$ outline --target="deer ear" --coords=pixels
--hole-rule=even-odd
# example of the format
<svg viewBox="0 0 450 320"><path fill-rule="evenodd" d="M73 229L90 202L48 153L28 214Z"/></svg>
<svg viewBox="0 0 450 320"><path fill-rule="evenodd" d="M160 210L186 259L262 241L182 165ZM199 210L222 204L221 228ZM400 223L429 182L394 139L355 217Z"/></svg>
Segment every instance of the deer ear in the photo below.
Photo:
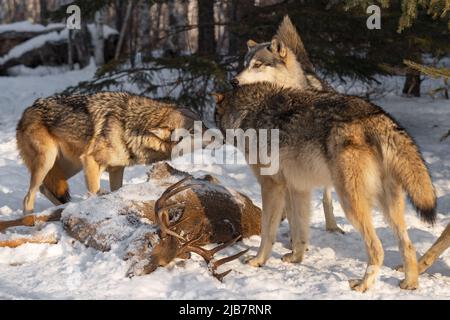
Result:
<svg viewBox="0 0 450 320"><path fill-rule="evenodd" d="M216 103L219 104L223 101L225 97L224 94L220 93L211 93L215 99Z"/></svg>
<svg viewBox="0 0 450 320"><path fill-rule="evenodd" d="M249 51L257 45L259 44L255 41L251 39L247 41L247 46Z"/></svg>
<svg viewBox="0 0 450 320"><path fill-rule="evenodd" d="M270 48L270 49L273 53L277 53L282 59L286 58L287 54L287 49L284 43L278 37L274 36L271 41Z"/></svg>

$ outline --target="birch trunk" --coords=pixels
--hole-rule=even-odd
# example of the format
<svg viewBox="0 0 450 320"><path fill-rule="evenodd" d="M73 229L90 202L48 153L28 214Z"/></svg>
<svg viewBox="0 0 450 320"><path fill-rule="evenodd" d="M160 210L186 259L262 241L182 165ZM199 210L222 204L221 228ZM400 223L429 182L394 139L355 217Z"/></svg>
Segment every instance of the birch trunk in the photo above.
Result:
<svg viewBox="0 0 450 320"><path fill-rule="evenodd" d="M214 21L214 1L208 0L198 0L198 23L199 27L198 48L198 53L204 55L211 55L215 54L216 43L215 39L215 35L214 28L215 30Z"/></svg>
<svg viewBox="0 0 450 320"><path fill-rule="evenodd" d="M122 47L124 42L125 36L131 15L131 14L133 7L133 2L129 1L127 5L126 13L123 22L119 37L118 43L116 49L114 59L117 60L119 59Z"/></svg>
<svg viewBox="0 0 450 320"><path fill-rule="evenodd" d="M73 31L74 30L70 29L68 31L68 63L70 70L73 70L74 68L73 49Z"/></svg>
<svg viewBox="0 0 450 320"><path fill-rule="evenodd" d="M138 51L143 58L150 56L150 27L151 21L149 4L145 1L140 1L139 5L138 20L139 27L138 28Z"/></svg>
<svg viewBox="0 0 450 320"><path fill-rule="evenodd" d="M104 56L104 10L100 10L95 13L95 32L93 44L94 44L94 54L96 65L99 66L103 65L105 61Z"/></svg>

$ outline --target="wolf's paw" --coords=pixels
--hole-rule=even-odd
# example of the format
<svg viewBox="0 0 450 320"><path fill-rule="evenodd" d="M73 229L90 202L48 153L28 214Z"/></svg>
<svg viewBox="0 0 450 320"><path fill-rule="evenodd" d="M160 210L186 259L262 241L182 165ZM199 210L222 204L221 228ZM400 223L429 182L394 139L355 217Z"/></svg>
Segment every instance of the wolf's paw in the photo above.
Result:
<svg viewBox="0 0 450 320"><path fill-rule="evenodd" d="M303 259L303 255L295 254L292 252L283 255L282 260L283 262L292 263L301 263Z"/></svg>
<svg viewBox="0 0 450 320"><path fill-rule="evenodd" d="M264 261L263 261L259 258L256 256L252 256L248 257L243 261L253 267L260 267L264 265Z"/></svg>
<svg viewBox="0 0 450 320"><path fill-rule="evenodd" d="M337 226L326 227L326 231L328 232L335 233L345 234L345 231L344 231L339 227L336 225Z"/></svg>
<svg viewBox="0 0 450 320"><path fill-rule="evenodd" d="M109 194L110 192L105 189L99 189L99 191L97 193L98 196L101 196Z"/></svg>
<svg viewBox="0 0 450 320"><path fill-rule="evenodd" d="M400 288L406 290L416 290L418 288L419 284L418 285L418 280L410 280L408 281L405 279L400 282Z"/></svg>
<svg viewBox="0 0 450 320"><path fill-rule="evenodd" d="M366 292L369 288L367 282L361 279L353 279L348 281L351 289L362 293Z"/></svg>
<svg viewBox="0 0 450 320"><path fill-rule="evenodd" d="M404 272L404 266L402 265L398 265L394 267L394 270L401 272Z"/></svg>

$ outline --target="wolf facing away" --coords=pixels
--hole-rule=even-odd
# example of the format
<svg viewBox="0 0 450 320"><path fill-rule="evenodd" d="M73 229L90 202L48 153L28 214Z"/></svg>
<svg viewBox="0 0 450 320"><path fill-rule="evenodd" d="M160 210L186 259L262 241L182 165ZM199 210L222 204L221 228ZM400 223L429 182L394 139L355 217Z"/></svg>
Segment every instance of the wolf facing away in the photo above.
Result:
<svg viewBox="0 0 450 320"><path fill-rule="evenodd" d="M124 167L136 164L147 164L162 160L168 159L176 142L171 141L172 130L183 128L191 131L198 116L186 109L178 108L174 105L160 102L145 97L119 92L104 92L88 95L56 96L35 101L33 105L25 110L17 126L16 134L17 144L20 154L31 174L30 185L23 204L25 214L33 211L35 196L38 189L52 202L56 205L67 202L70 198L67 180L83 169L87 187L90 194L98 194L100 187L100 175L105 170L109 172L111 191L116 190L122 186Z"/></svg>
<svg viewBox="0 0 450 320"><path fill-rule="evenodd" d="M276 35L273 37L271 42L257 43L252 40L247 41L248 51L244 60L244 70L239 73L231 82L234 87L245 84L249 84L261 82L268 82L280 85L286 88L295 88L305 90L315 89L320 90L334 91L335 90L318 76L309 58L299 34L288 16L286 15L278 28ZM325 188L322 201L324 210L327 231L345 233L337 225L333 212L331 188ZM288 219L292 208L286 208Z"/></svg>
<svg viewBox="0 0 450 320"><path fill-rule="evenodd" d="M286 200L290 201L295 213L289 221L292 241L292 252L283 257L284 261L301 263L308 240L311 192L315 187L334 186L346 217L363 236L368 256L368 264L364 277L360 280L350 280L351 289L363 292L370 288L374 283L384 258L383 248L372 223L371 210L375 204L379 205L398 239L405 267L405 279L399 284L402 289L416 289L418 285L418 270L415 249L409 238L404 219L404 190L424 221L432 223L436 216L436 197L428 170L414 141L401 126L379 107L359 98L331 92L305 91L284 88L267 83L242 86L216 97L217 105L215 116L217 126L223 131L227 129L279 129L279 172L273 175L260 175L261 164L250 165L261 185L263 211L261 241L257 256L249 260L250 266L262 266L269 257Z"/></svg>

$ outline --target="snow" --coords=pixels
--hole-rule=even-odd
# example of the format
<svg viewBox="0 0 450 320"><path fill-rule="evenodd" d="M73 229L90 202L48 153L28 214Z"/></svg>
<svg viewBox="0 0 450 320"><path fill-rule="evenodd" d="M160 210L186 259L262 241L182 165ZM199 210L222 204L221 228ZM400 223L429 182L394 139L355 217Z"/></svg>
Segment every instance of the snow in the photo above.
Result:
<svg viewBox="0 0 450 320"><path fill-rule="evenodd" d="M56 43L58 42L65 41L68 37L68 29L65 29L61 31L55 31L37 36L30 39L16 46L12 49L6 54L0 58L0 64L3 64L9 60L20 57L27 52L40 47L44 45L45 43L50 42Z"/></svg>
<svg viewBox="0 0 450 320"><path fill-rule="evenodd" d="M103 34L105 39L106 39L111 36L114 35L118 34L118 31L112 28L105 24L103 26ZM94 35L96 32L96 28L95 24L88 24L88 29L92 37L94 37Z"/></svg>
<svg viewBox="0 0 450 320"><path fill-rule="evenodd" d="M28 21L18 21L20 22L16 22L8 24L0 25L0 33L11 32L37 32L35 33L48 31L56 29L60 29L64 28L65 25L61 23L53 23L49 24L46 26L39 24L33 24L32 22Z"/></svg>
<svg viewBox="0 0 450 320"><path fill-rule="evenodd" d="M428 272L420 276L420 289L413 291L402 290L397 286L404 274L391 269L402 262L396 240L378 210L374 211L374 223L385 250L385 262L375 287L364 294L351 291L348 284L349 279L361 277L366 267L366 254L362 239L346 219L335 196L333 202L338 224L346 231L346 235L326 233L320 190L313 197L310 246L303 262L296 265L284 263L279 258L289 250L288 223L282 222L272 256L264 267L256 269L235 260L220 269L233 268L222 284L210 275L202 258L195 255L190 260L173 262L166 268L160 268L150 275L129 278L125 276L129 266L116 251L102 252L89 248L67 236L59 223L50 223L39 232L58 234L59 244L26 244L14 249L0 247L0 298L7 299L229 299L237 298L244 299L450 299L450 250L446 251ZM427 250L450 221L450 139L443 142L438 140L450 128L450 101L426 97L411 99L397 96L398 88L376 102L398 119L416 139L431 170L438 197L438 222L432 227L420 221L411 206L407 205L406 218L410 235L419 255ZM39 97L45 97L93 76L96 68L91 65L87 69L57 73L20 75L16 77L0 77L0 215L3 220L22 216L22 200L27 190L29 176L18 155L15 142L15 126L23 110ZM191 166L182 157L171 162L177 169L191 172L196 176L208 173L216 177L226 186L247 194L257 205L261 205L260 190L255 178L245 164L219 165L211 158L206 157L206 164ZM149 199L147 193L139 193L145 184L148 167L137 166L125 169L125 186L120 192L122 197ZM114 202L104 202L103 206L97 204L98 199L87 199L83 176L79 174L69 181L74 200L81 207L96 204L98 214L107 214L114 206ZM249 247L251 254L256 254L261 237L254 236L224 251L219 257ZM39 193L36 203L36 211L47 209L52 205ZM108 178L104 175L101 181L101 188L108 189ZM155 188L155 196L162 191Z"/></svg>
<svg viewBox="0 0 450 320"><path fill-rule="evenodd" d="M48 42L52 42L54 43L67 41L68 37L69 31L68 29L64 29L60 31L55 31L40 35L32 38L16 46L12 49L6 54L0 58L0 65L14 58L18 58L27 52L40 47L44 45ZM110 27L104 24L104 35L105 39L112 35L119 33ZM92 36L95 31L95 25L89 23L88 29ZM0 27L0 33L1 31L1 25Z"/></svg>

